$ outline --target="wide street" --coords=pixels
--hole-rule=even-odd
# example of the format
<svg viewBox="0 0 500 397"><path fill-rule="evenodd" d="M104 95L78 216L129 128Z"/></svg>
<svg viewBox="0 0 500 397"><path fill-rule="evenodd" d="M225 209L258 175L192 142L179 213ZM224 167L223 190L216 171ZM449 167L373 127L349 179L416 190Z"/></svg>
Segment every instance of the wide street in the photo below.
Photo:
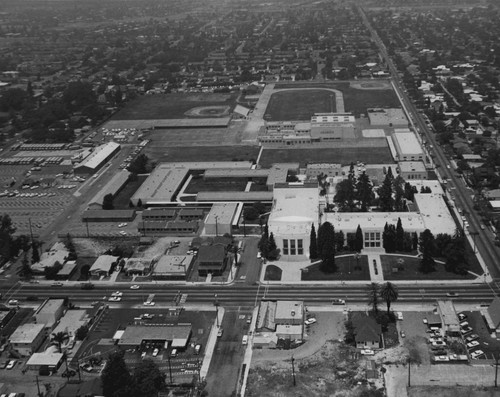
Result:
<svg viewBox="0 0 500 397"><path fill-rule="evenodd" d="M1 285L4 292L3 300L16 299L25 304L35 304L34 297L40 300L50 297L67 297L75 304L87 305L95 301L107 300L113 291L123 291L122 301L110 303L114 307L124 307L141 306L146 297L150 294L155 294L156 305L163 306L173 305L174 299L179 292L187 295L185 304L213 305L216 293L219 304L227 309L238 308L251 309L262 299L304 300L306 305L330 305L333 298L344 299L348 304L359 305L367 304L367 285L361 285L247 285L243 284L223 285L187 285L157 284L142 285L139 290L129 290L129 284L121 285L98 285L92 290L82 290L78 285L54 287L50 285L19 283L9 289L6 285ZM458 287L452 284L434 285L415 283L410 285L399 285L399 293L398 304L426 304L433 303L438 299L449 299L448 293L458 292L458 296L451 298L458 303L479 304L489 304L495 295L490 285L482 283L478 284L463 284Z"/></svg>

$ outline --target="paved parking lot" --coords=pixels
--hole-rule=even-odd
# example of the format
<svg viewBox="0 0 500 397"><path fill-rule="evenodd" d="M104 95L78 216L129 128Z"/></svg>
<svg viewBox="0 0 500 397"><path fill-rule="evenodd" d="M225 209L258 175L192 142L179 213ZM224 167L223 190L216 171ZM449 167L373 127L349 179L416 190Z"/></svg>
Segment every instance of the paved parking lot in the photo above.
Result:
<svg viewBox="0 0 500 397"><path fill-rule="evenodd" d="M500 351L500 341L491 337L485 321L480 311L475 311L473 312L467 311L462 312L467 315L467 321L469 325L473 330L472 333L477 334L479 337L478 341L480 345L470 351L478 350L479 349L485 352L484 356L480 357L480 359L494 359L494 355L497 356Z"/></svg>

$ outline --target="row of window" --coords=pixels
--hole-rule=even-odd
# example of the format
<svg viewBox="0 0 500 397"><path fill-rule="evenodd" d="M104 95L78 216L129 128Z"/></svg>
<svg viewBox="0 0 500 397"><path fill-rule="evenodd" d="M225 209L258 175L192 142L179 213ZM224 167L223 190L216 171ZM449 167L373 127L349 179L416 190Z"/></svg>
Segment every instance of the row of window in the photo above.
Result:
<svg viewBox="0 0 500 397"><path fill-rule="evenodd" d="M303 247L303 240L301 239L284 239L283 242L283 254L286 255L302 255L304 254Z"/></svg>

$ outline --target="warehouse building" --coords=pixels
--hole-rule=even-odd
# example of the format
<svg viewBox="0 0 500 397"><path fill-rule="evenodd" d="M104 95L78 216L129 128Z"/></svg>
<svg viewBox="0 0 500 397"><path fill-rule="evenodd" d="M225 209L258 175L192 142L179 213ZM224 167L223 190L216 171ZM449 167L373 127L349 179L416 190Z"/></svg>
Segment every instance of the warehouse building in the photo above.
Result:
<svg viewBox="0 0 500 397"><path fill-rule="evenodd" d="M94 174L98 171L120 150L121 146L117 143L113 142L109 142L96 148L85 160L78 164L74 168L74 173L81 175L90 175Z"/></svg>

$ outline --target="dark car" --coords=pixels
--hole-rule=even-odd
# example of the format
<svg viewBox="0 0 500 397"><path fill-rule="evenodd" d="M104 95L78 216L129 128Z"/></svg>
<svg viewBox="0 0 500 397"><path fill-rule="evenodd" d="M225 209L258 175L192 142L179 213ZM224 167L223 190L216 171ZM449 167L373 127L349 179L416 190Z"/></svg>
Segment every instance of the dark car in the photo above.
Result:
<svg viewBox="0 0 500 397"><path fill-rule="evenodd" d="M89 282L90 283L82 283L81 285L81 289L84 290L91 290L95 288L95 285L94 284Z"/></svg>

